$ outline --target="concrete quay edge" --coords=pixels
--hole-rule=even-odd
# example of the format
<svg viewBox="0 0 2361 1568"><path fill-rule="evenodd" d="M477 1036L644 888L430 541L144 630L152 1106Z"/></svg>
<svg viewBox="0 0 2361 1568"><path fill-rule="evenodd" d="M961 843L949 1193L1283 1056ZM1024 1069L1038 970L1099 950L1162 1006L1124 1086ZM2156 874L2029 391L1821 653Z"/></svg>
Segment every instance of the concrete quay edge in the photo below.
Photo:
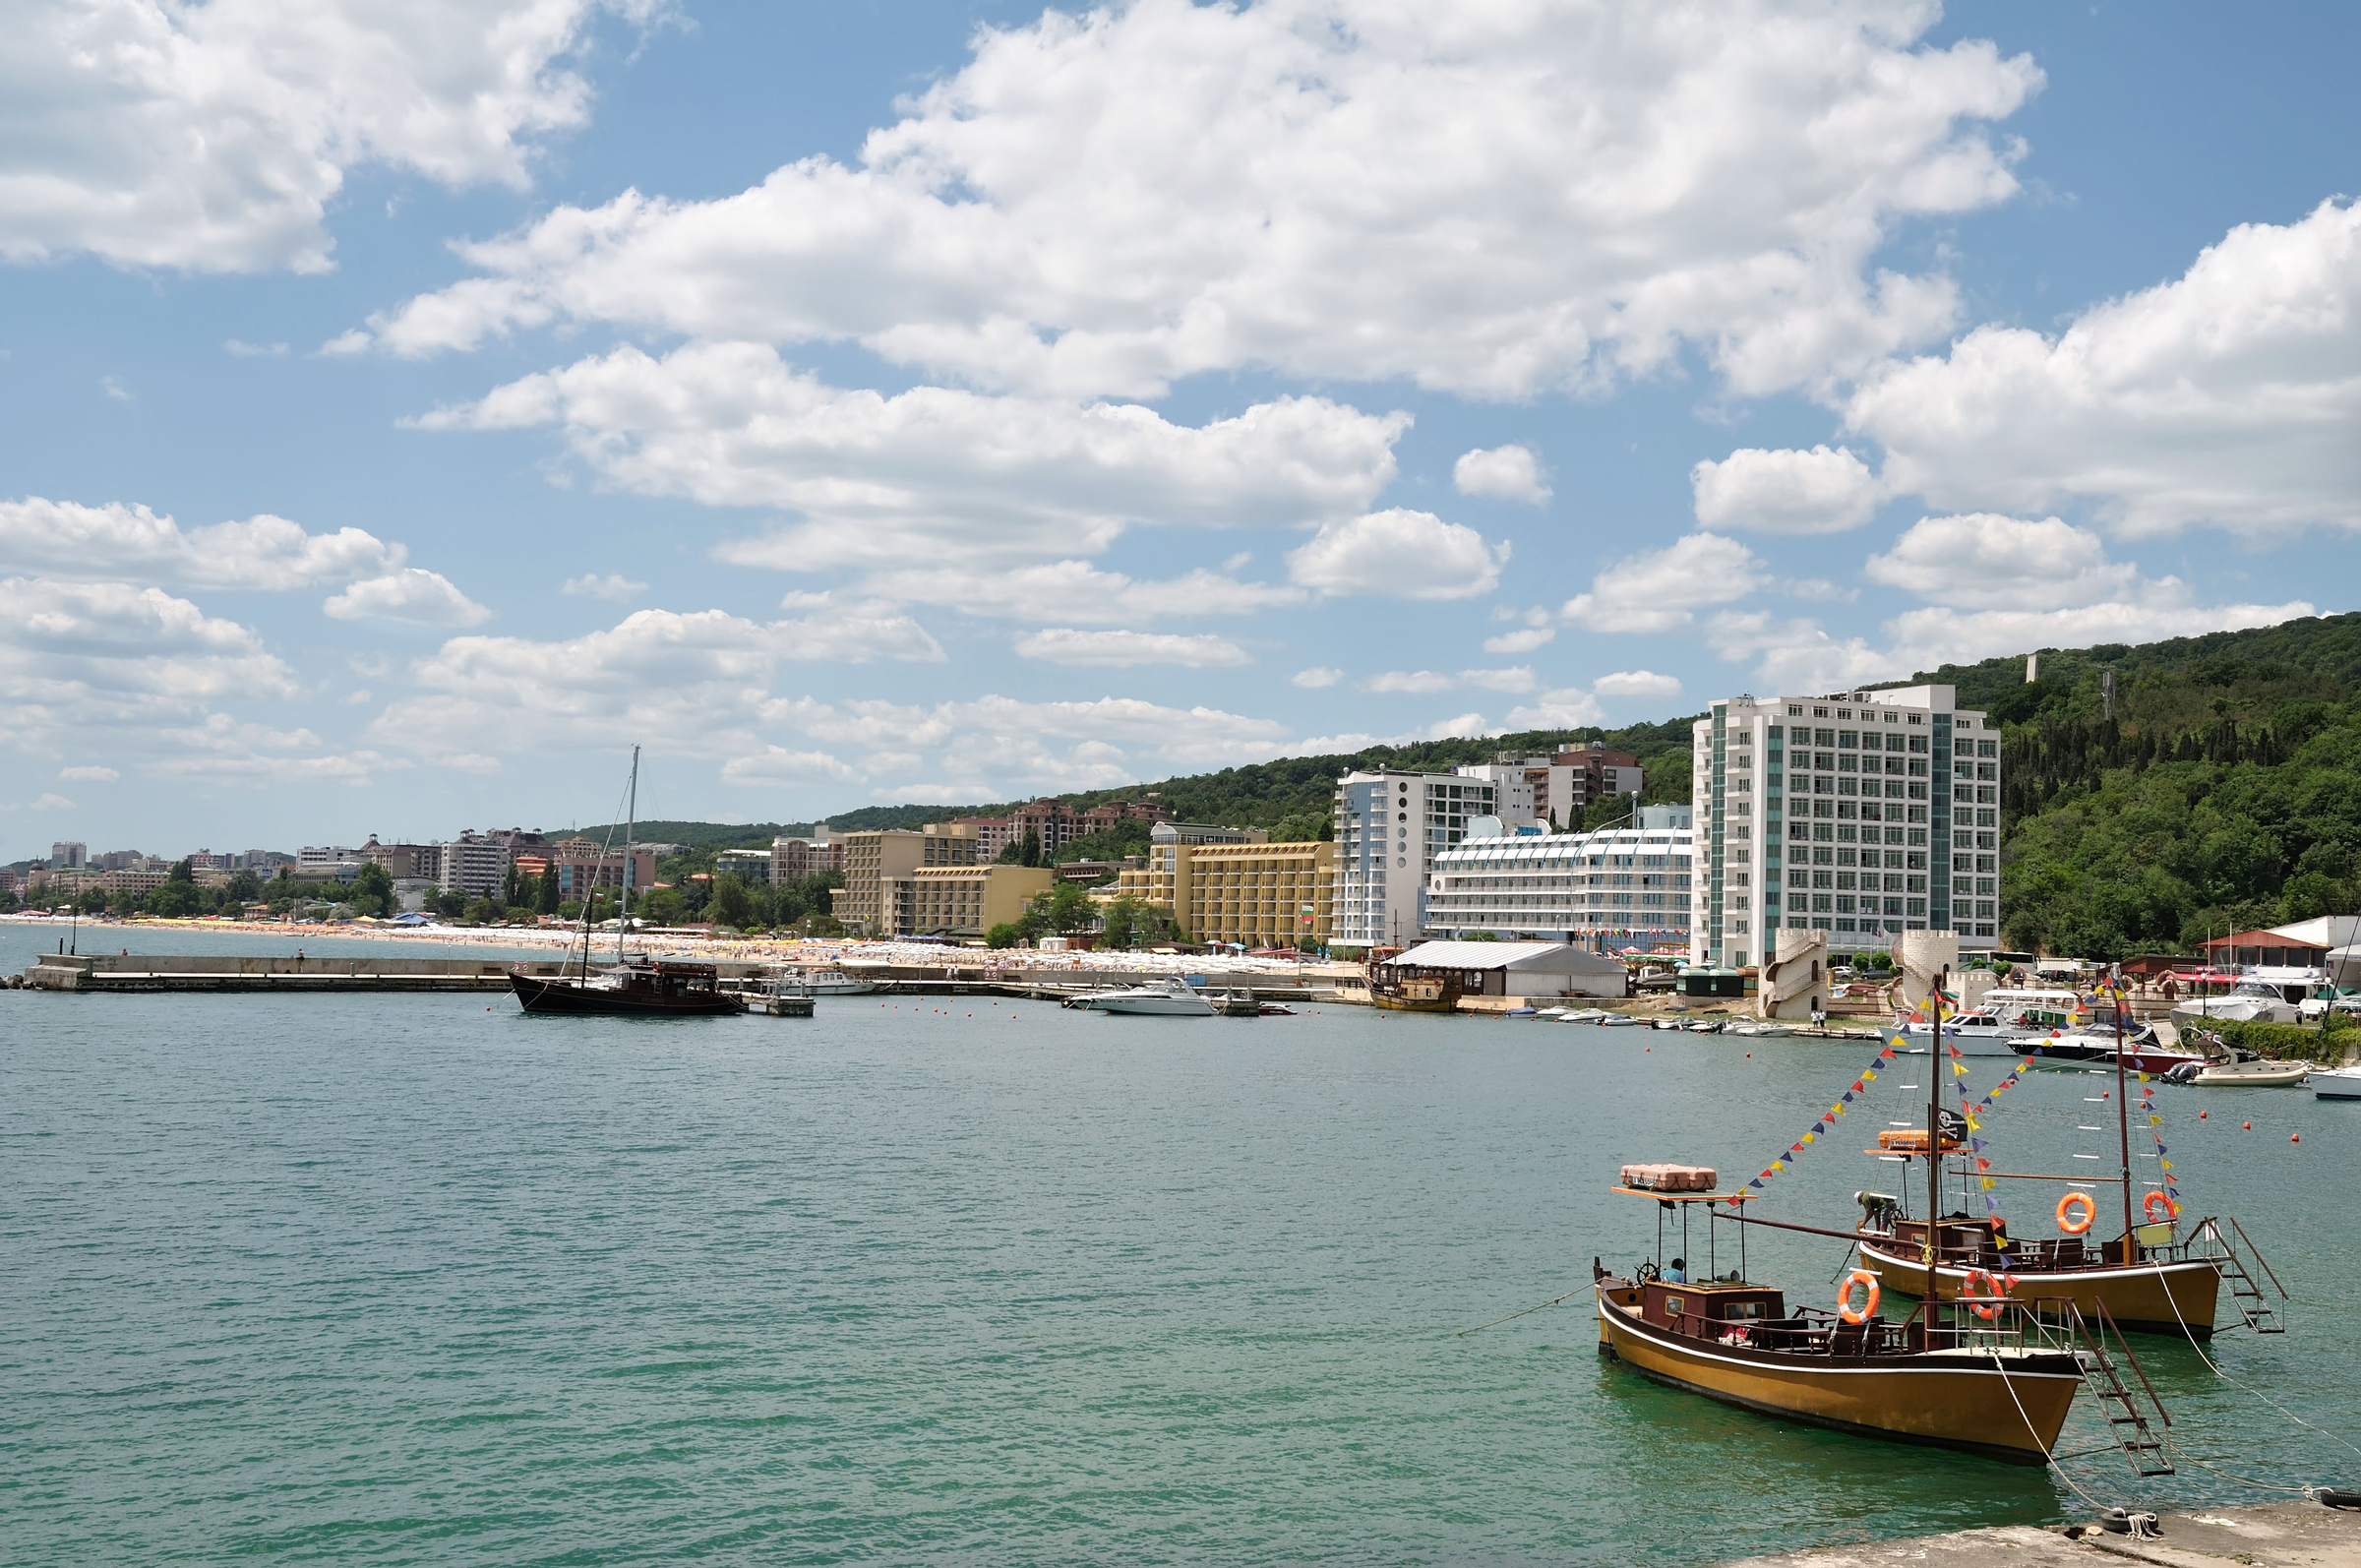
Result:
<svg viewBox="0 0 2361 1568"><path fill-rule="evenodd" d="M2361 1512L2333 1510L2312 1501L2288 1501L2250 1507L2204 1509L2162 1515L2157 1538L2142 1539L2101 1531L2095 1523L2059 1527L2006 1526L1907 1538L1832 1545L1726 1561L1716 1568L1885 1568L1921 1563L1943 1568L2121 1568L2138 1563L2153 1568L2222 1568L2234 1562L2261 1568L2361 1568Z"/></svg>

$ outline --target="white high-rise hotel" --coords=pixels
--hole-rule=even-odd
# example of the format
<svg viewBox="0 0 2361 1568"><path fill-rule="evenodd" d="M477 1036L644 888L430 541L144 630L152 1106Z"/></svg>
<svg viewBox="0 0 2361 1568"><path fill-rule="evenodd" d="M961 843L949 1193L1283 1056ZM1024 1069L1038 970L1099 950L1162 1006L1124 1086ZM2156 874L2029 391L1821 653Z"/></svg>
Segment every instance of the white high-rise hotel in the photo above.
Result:
<svg viewBox="0 0 2361 1568"><path fill-rule="evenodd" d="M1904 930L1955 931L1963 953L1998 945L1999 725L1981 713L1957 711L1954 687L1930 686L1801 698L1740 698L1716 704L1695 727L1693 790L1697 868L1692 894L1693 950L1704 964L1740 968L1769 958L1782 926L1828 932L1832 953L1885 947Z"/></svg>

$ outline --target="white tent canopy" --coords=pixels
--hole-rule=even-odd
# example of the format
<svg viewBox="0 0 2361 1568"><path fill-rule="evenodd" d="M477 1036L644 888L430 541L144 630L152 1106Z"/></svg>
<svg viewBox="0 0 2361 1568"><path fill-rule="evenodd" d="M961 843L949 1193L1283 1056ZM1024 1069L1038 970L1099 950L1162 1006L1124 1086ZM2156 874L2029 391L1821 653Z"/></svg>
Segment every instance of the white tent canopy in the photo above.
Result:
<svg viewBox="0 0 2361 1568"><path fill-rule="evenodd" d="M1425 942L1384 962L1387 968L1459 971L1463 990L1470 995L1540 996L1578 995L1620 997L1625 994L1627 973L1623 962L1579 946L1557 942L1438 940Z"/></svg>

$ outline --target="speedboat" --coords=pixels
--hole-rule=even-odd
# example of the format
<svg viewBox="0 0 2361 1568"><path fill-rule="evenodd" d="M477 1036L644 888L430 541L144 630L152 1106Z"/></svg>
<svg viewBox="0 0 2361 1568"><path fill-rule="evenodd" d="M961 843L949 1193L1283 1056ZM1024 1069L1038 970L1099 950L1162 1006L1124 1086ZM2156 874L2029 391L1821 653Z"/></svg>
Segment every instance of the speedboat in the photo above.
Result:
<svg viewBox="0 0 2361 1568"><path fill-rule="evenodd" d="M2361 1100L2361 1066L2346 1066L2314 1072L2310 1080L2317 1099Z"/></svg>
<svg viewBox="0 0 2361 1568"><path fill-rule="evenodd" d="M1178 981L1156 986L1141 986L1123 991L1100 994L1086 1004L1108 1013L1164 1016L1215 1016L1219 1009L1204 996Z"/></svg>
<svg viewBox="0 0 2361 1568"><path fill-rule="evenodd" d="M2241 1053L2230 1059L2208 1062L2184 1081L2203 1087L2275 1087L2301 1084L2312 1068L2307 1061L2278 1061Z"/></svg>
<svg viewBox="0 0 2361 1568"><path fill-rule="evenodd" d="M1593 1021L1600 1027L1640 1027L1644 1020L1631 1014L1603 1010L1603 1015Z"/></svg>
<svg viewBox="0 0 2361 1568"><path fill-rule="evenodd" d="M2113 1066L2117 1053L2117 1040L2111 1032L2082 1031L2019 1040L2014 1049L2043 1066ZM2123 1064L2128 1071L2166 1075L2180 1068L2201 1068L2209 1058L2201 1050L2166 1048L2152 1028L2144 1024L2126 1032L2123 1041Z"/></svg>
<svg viewBox="0 0 2361 1568"><path fill-rule="evenodd" d="M1784 1038L1792 1036L1795 1032L1790 1024L1778 1020L1759 1020L1738 1023L1730 1026L1728 1032L1735 1035L1753 1038Z"/></svg>

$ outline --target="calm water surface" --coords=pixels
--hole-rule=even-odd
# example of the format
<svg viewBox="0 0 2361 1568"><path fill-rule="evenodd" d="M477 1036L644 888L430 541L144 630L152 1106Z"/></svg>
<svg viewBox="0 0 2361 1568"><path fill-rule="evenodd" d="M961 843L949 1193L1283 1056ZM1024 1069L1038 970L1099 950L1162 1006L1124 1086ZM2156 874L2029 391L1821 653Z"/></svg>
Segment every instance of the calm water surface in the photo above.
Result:
<svg viewBox="0 0 2361 1568"><path fill-rule="evenodd" d="M16 1564L279 1559L401 1563L714 1561L1700 1562L1796 1544L2059 1517L2075 1500L2041 1472L1795 1428L1648 1385L1597 1357L1587 1289L1567 1303L1466 1338L1456 1331L1585 1285L1594 1253L1628 1266L1653 1238L1654 1208L1604 1191L1625 1159L1693 1159L1751 1175L1860 1071L1872 1048L1320 1011L1271 1021L1120 1019L979 999L823 999L816 1020L530 1021L498 996L68 996L0 993L0 1559ZM2361 1343L2331 1305L2361 1293L2361 1230L2352 1201L2361 1111L2295 1091L2164 1091L2168 1134L2198 1212L2238 1213L2298 1297L2288 1336L2216 1341L2229 1373L2348 1442ZM2195 1453L2265 1479L2361 1478L2361 1457L2213 1378L2193 1351L2147 1339L2138 1347ZM1853 1187L1891 1184L1895 1170L1854 1153L1925 1077L1907 1065L1764 1206L1775 1217L1844 1224ZM2021 1170L2105 1148L2096 1079L2042 1073L2013 1095L1991 1129ZM1751 1271L1808 1300L1828 1299L1841 1243L1762 1234ZM2144 1484L2102 1456L2073 1468L2108 1500L2261 1501L2204 1471ZM0 965L20 969L50 935L0 932ZM2047 1235L2050 1194L2018 1200L2020 1234Z"/></svg>

